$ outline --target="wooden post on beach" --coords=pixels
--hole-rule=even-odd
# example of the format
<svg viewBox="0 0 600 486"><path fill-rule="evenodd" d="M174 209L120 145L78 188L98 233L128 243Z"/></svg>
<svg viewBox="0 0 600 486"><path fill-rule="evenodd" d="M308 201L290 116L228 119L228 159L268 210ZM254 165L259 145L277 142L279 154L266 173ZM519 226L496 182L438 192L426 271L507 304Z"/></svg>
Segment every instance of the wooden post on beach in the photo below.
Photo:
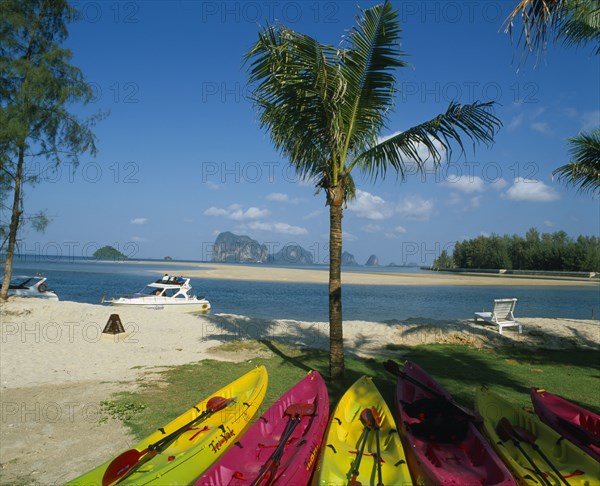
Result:
<svg viewBox="0 0 600 486"><path fill-rule="evenodd" d="M111 314L105 327L103 333L111 334L115 334L124 333L125 331L124 327L122 323L118 314Z"/></svg>

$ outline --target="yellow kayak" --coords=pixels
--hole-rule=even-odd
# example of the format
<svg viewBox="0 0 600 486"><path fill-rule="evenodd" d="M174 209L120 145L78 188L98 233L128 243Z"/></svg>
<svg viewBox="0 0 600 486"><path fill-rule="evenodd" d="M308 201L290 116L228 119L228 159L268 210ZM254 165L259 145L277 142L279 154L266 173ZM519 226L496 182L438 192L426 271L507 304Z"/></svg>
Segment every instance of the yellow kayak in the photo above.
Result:
<svg viewBox="0 0 600 486"><path fill-rule="evenodd" d="M69 482L67 486L107 486L115 484L125 484L170 486L189 485L200 475L234 443L255 415L264 398L268 383L267 371L263 365L251 371L219 390L131 448L87 473Z"/></svg>
<svg viewBox="0 0 600 486"><path fill-rule="evenodd" d="M600 464L582 450L577 447L551 428L541 422L539 418L516 407L497 394L484 387L476 391L475 407L484 420L484 431L502 459L522 485L561 486L566 484L541 455L545 455L548 459L571 486L593 486L600 485ZM540 454L532 444L534 444L541 450ZM517 438L518 446L514 443L513 438Z"/></svg>
<svg viewBox="0 0 600 486"><path fill-rule="evenodd" d="M374 420L379 423L380 431L381 477L383 485L413 485L397 428L390 410L370 377L363 376L350 387L340 400L330 420L315 473L313 484L323 486L346 485L353 479L364 486L379 484L377 458L377 437L374 429L367 430ZM356 468L361 449L363 452L358 469Z"/></svg>

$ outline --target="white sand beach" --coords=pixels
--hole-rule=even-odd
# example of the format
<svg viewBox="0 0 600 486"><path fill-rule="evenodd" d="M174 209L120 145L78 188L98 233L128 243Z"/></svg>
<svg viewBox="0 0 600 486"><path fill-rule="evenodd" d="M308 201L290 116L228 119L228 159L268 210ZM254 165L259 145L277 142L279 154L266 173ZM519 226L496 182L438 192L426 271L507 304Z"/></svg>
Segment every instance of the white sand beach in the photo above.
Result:
<svg viewBox="0 0 600 486"><path fill-rule="evenodd" d="M287 320L264 320L225 314L199 316L140 309L114 308L98 305L15 298L1 305L0 388L2 412L0 483L18 482L20 477L39 478L39 484L59 484L96 465L100 456L107 457L129 447L133 442L127 431L116 422L98 424L100 401L109 398L114 391L134 389L139 378L147 380L164 367L199 361L203 359L251 359L247 354L239 356L214 352L219 343L240 339L265 339L324 349L328 347L328 323ZM438 342L490 346L501 344L559 349L600 348L600 321L529 318L521 319L525 331L520 335L511 327L501 337L494 327L473 323L467 313L464 320L451 321L424 319L379 322L347 321L344 326L346 353L368 357L397 357L397 352L385 345L413 345ZM127 332L116 336L101 333L110 315L117 312Z"/></svg>

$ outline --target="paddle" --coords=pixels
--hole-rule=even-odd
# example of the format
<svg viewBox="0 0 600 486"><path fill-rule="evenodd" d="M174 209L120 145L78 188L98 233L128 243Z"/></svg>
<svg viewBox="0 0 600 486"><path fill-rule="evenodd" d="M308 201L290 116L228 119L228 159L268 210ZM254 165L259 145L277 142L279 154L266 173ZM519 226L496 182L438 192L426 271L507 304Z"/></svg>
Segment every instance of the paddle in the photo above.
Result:
<svg viewBox="0 0 600 486"><path fill-rule="evenodd" d="M290 416L280 440L279 444L271 456L265 463L262 471L252 483L252 486L258 486L263 480L268 475L266 486L273 484L286 446L288 441L296 427L301 421L303 416L309 416L315 414L315 405L312 403L294 403L287 407L284 414Z"/></svg>
<svg viewBox="0 0 600 486"><path fill-rule="evenodd" d="M444 400L453 407L474 422L481 422L482 418L475 412L459 404L453 399L446 396L407 374L400 369L400 365L396 362L392 360L386 360L383 365L386 370L392 374L400 377L408 381L426 391L436 397Z"/></svg>
<svg viewBox="0 0 600 486"><path fill-rule="evenodd" d="M545 476L544 474L533 460L525 451L516 437L516 434L511 423L506 417L502 417L496 427L496 431L501 440L504 442L510 439L530 464L536 473L543 481L547 486L552 486Z"/></svg>
<svg viewBox="0 0 600 486"><path fill-rule="evenodd" d="M536 436L526 429L519 426L512 426L514 432L517 437L522 441L531 445L532 447L548 465L561 480L566 486L570 486L570 484L556 467L536 443Z"/></svg>
<svg viewBox="0 0 600 486"><path fill-rule="evenodd" d="M370 431L375 428L373 412L369 409L365 408L361 414L360 419L364 426L362 438L362 444L356 458L354 467L352 471L353 475L348 484L348 486L363 486L357 479L359 472L360 465L362 458L364 454L364 450Z"/></svg>
<svg viewBox="0 0 600 486"><path fill-rule="evenodd" d="M371 408L374 423L375 427L376 440L377 454L378 480L378 486L383 486L382 475L381 455L380 444L380 424L381 422L380 417L375 407Z"/></svg>
<svg viewBox="0 0 600 486"><path fill-rule="evenodd" d="M120 482L159 453L193 425L205 419L210 415L224 408L234 401L234 398L227 398L216 396L209 399L207 402L206 410L189 422L178 429L150 445L142 451L131 449L119 455L110 463L105 472L102 479L102 486L108 486Z"/></svg>

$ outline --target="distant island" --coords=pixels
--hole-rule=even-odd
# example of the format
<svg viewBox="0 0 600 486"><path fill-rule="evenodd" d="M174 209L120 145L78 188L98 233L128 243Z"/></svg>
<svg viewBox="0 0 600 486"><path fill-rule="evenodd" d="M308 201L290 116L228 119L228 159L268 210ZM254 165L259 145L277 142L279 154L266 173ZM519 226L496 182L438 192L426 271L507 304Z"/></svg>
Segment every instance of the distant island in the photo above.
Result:
<svg viewBox="0 0 600 486"><path fill-rule="evenodd" d="M165 256L164 259L166 261L171 261L174 259L170 256Z"/></svg>
<svg viewBox="0 0 600 486"><path fill-rule="evenodd" d="M212 249L212 261L220 263L264 263L276 265L311 265L315 264L313 255L310 251L297 244L292 244L286 245L274 253L270 253L268 247L246 235L238 235L228 231L219 234L216 239ZM342 255L342 265L358 265L354 257L351 253L345 251Z"/></svg>
<svg viewBox="0 0 600 486"><path fill-rule="evenodd" d="M127 256L122 253L118 250L111 246L107 245L95 251L93 255L94 258L103 259L117 260L122 259L127 259Z"/></svg>

